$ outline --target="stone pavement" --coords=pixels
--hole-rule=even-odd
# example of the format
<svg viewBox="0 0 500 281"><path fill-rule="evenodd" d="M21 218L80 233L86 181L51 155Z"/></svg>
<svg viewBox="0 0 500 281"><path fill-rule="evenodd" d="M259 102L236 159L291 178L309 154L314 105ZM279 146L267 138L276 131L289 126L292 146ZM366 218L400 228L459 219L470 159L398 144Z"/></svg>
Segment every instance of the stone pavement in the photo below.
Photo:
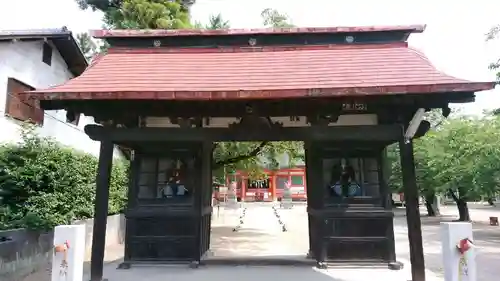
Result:
<svg viewBox="0 0 500 281"><path fill-rule="evenodd" d="M495 207L475 204L469 204L469 211L472 221L477 222L484 222L489 223L489 216L495 216L500 218L500 206ZM444 216L457 216L458 211L456 205L448 205L440 207L441 214ZM424 210L421 214L427 214Z"/></svg>
<svg viewBox="0 0 500 281"><path fill-rule="evenodd" d="M303 235L308 236L308 231L307 216L305 221L301 219L292 221L292 217L302 217L305 212L305 205L299 206L293 209L287 210L277 208L282 222L285 226L287 232L283 232L283 228L278 219L274 214L271 203L250 203L246 205L247 209L245 217L243 219L244 222L236 232L233 232L233 228L237 226L239 222L240 211L220 209L219 215L215 212L212 224L211 251L214 257L228 258L229 257L240 257L242 256L259 258L277 256L283 257L290 256L299 256L304 257L308 250L308 239L297 239ZM301 236L297 236L298 232L302 234Z"/></svg>
<svg viewBox="0 0 500 281"><path fill-rule="evenodd" d="M336 267L325 270L318 270L310 266L283 267L275 266L262 267L256 266L225 266L209 265L195 270L182 266L133 267L129 270L116 270L118 262L110 262L123 255L123 248L108 249L108 263L105 267L105 277L112 281L146 280L151 281L175 280L180 281L201 278L206 281L234 278L241 280L272 279L286 279L290 281L308 279L338 281L356 281L367 280L402 281L411 280L406 222L403 209L396 210L395 230L397 258L406 265L402 271L391 271L384 268L358 268ZM269 204L259 203L245 204L247 209L243 224L237 232L231 231L239 222L241 211L220 209L218 214L214 210L211 248L213 255L208 259L227 258L235 259L239 256L253 256L257 258L303 258L308 249L308 232L306 208L305 204L298 204L291 210L277 209L282 221L288 230L284 233ZM487 226L484 222L474 224L475 239L478 246L478 281L488 281L497 280L500 275L500 228ZM428 281L442 280L442 268L439 226L440 221L454 219L456 212L455 207L445 207L443 211L444 216L440 218L422 217L423 237ZM51 281L47 271L37 273L23 281ZM471 210L472 217L483 218L492 211L487 209L479 211ZM84 281L89 280L87 275Z"/></svg>
<svg viewBox="0 0 500 281"><path fill-rule="evenodd" d="M327 270L319 270L313 267L273 266L257 267L259 266L213 266L201 267L197 269L190 269L185 266L165 267L155 266L157 267L134 267L128 270L117 270L108 267L105 271L106 277L111 281L134 281L147 279L149 281L166 281L170 280L181 281L193 281L197 280L210 281L218 281L231 279L241 281L271 280L302 281L306 280L317 281L364 281L368 280L379 281L407 281L409 277L409 272L404 270L400 271L392 271L385 268L330 268ZM436 281L439 280L429 276L428 281Z"/></svg>
<svg viewBox="0 0 500 281"><path fill-rule="evenodd" d="M488 281L499 280L500 272L500 227L492 226L488 225L488 216L495 215L500 216L500 208L478 208L471 206L470 212L473 223L474 239L477 247L476 251L477 271L477 281ZM425 260L426 268L431 272L438 276L443 277L440 235L440 222L445 221L451 221L456 219L458 212L455 206L441 206L442 217L427 217L425 208L421 208L422 233L424 245ZM395 233L397 257L405 260L409 260L409 253L406 220L404 216L405 209L399 207L395 212Z"/></svg>
<svg viewBox="0 0 500 281"><path fill-rule="evenodd" d="M236 259L242 256L252 256L259 259L304 257L308 249L308 232L306 208L305 204L298 205L289 210L277 209L282 221L288 230L284 233L269 204L252 203L246 205L247 211L240 229L235 232L231 231L239 222L240 211L220 209L219 215L215 210L214 215L211 247L213 254L213 258L231 258ZM311 266L222 266L214 265L202 266L196 270L190 269L185 266L134 266L128 270L116 270L117 263L108 265L105 269L105 277L112 281L116 280L123 281L140 280L146 278L150 281L174 280L179 281L193 281L200 277L205 281L219 280L231 278L244 281L267 280L282 280L293 281L297 280L340 281L356 281L375 280L394 281L406 281L411 279L410 267L405 260L401 259L406 265L404 269L399 271L392 271L384 267L377 268L371 267L333 267L326 270L319 270ZM429 271L427 281L433 281L442 280ZM408 244L403 234L398 245L408 248Z"/></svg>

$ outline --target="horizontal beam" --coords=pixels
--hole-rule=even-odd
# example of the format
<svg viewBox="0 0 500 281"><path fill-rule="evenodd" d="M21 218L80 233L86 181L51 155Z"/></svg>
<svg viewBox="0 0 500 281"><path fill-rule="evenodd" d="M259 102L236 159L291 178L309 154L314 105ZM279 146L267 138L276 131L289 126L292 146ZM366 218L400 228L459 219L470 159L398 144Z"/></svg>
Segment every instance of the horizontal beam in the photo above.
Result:
<svg viewBox="0 0 500 281"><path fill-rule="evenodd" d="M256 129L201 128L117 128L105 127L97 125L87 125L84 130L90 138L97 141L108 140L118 144L122 144L134 142L190 141L211 141L215 142L224 141L304 141L308 140L323 141L359 141L392 142L397 141L402 135L402 127L399 125L374 125L352 126L307 127L296 127Z"/></svg>

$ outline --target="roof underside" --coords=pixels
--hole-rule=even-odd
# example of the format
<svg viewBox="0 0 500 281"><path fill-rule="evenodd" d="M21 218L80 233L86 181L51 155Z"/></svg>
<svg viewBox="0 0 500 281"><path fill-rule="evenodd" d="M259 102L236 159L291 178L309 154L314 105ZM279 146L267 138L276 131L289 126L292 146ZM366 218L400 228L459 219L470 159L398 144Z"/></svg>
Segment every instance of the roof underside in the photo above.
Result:
<svg viewBox="0 0 500 281"><path fill-rule="evenodd" d="M406 42L394 42L392 43L372 43L277 46L231 46L204 48L200 47L194 48L170 47L112 48L107 54L96 59L81 76L59 86L29 93L32 97L45 100L69 100L94 99L107 100L117 99L202 100L255 99L297 98L326 96L335 97L462 92L473 92L492 89L494 82L471 82L447 75L437 70L422 53L408 47ZM104 37L125 36L118 31L113 34L100 34ZM156 32L152 37L162 36Z"/></svg>
<svg viewBox="0 0 500 281"><path fill-rule="evenodd" d="M65 27L61 28L53 29L39 29L17 30L0 30L0 41L15 40L25 41L42 40L50 40L58 50L70 70L74 76L78 76L85 70L88 65L85 57L73 36L71 31L70 31Z"/></svg>

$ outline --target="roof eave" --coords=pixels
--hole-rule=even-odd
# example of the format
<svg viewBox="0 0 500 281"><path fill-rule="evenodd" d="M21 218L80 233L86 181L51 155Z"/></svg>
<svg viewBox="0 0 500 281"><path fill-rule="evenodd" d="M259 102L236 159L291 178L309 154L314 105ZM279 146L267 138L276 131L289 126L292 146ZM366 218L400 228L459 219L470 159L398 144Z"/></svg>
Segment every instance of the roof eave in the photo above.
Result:
<svg viewBox="0 0 500 281"><path fill-rule="evenodd" d="M491 90L495 87L496 82L466 82L462 83L457 83L430 85L418 85L374 87L357 87L337 89L324 89L268 90L236 92L174 92L170 91L160 92L144 92L124 91L104 93L100 92L67 92L57 91L57 88L45 90L37 90L24 93L29 99L37 99L43 101L41 104L43 109L57 109L52 107L53 101L74 101L97 100L166 100L200 101L203 100L210 101L250 99L282 99L305 98L331 98L381 96L394 95L417 94L469 93L473 94L480 91Z"/></svg>
<svg viewBox="0 0 500 281"><path fill-rule="evenodd" d="M351 33L384 32L405 32L409 34L414 33L422 33L425 29L427 25L408 25L406 26L376 26L354 27L317 27L311 28L307 27L287 28L270 28L248 29L219 29L215 30L199 29L180 29L174 30L160 29L152 30L148 29L142 30L132 30L128 29L116 30L91 30L90 35L95 38L103 39L114 38L137 38L160 37L195 36L225 36L248 35L259 35L266 34L270 35L289 34L293 34L334 33Z"/></svg>
<svg viewBox="0 0 500 281"><path fill-rule="evenodd" d="M76 77L82 74L84 70L88 67L88 62L75 39L71 31L62 29L60 30L49 30L45 32L38 32L37 30L33 30L31 34L29 30L25 31L0 31L0 41L13 41L17 40L21 41L40 40L48 40L52 41L54 45L61 55L72 75Z"/></svg>

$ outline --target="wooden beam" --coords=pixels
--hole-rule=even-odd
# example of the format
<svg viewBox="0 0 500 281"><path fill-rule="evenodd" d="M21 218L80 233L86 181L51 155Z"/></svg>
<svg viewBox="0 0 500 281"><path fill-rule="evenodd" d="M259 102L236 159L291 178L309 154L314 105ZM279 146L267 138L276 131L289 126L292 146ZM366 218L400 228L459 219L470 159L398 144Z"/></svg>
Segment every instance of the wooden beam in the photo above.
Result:
<svg viewBox="0 0 500 281"><path fill-rule="evenodd" d="M117 143L149 142L173 141L285 141L302 141L306 140L329 141L350 141L357 140L381 142L394 142L398 140L402 133L402 127L399 125L375 125L353 126L307 127L277 128L260 129L258 130L252 129L205 128L116 128L104 127L97 125L86 125L85 131L91 139L100 141L107 140Z"/></svg>
<svg viewBox="0 0 500 281"><path fill-rule="evenodd" d="M412 281L425 281L425 268L423 248L421 222L419 208L419 204L418 187L416 181L415 167L413 151L413 143L410 139L409 143L404 141L402 135L399 143L404 192L408 230L410 257L412 277Z"/></svg>
<svg viewBox="0 0 500 281"><path fill-rule="evenodd" d="M91 254L91 264L90 281L99 281L103 280L103 271L105 247L107 218L108 214L109 190L113 156L113 145L109 140L101 142L97 175L96 184L95 213L93 223L93 236Z"/></svg>

